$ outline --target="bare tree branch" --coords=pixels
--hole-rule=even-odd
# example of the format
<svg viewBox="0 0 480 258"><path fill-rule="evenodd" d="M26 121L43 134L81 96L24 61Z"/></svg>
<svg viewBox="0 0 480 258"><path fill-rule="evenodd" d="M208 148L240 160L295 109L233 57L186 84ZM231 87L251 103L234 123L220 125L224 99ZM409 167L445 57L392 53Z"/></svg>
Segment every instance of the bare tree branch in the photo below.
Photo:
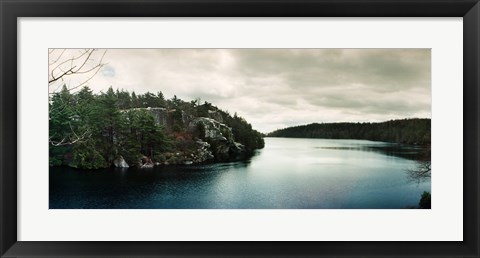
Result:
<svg viewBox="0 0 480 258"><path fill-rule="evenodd" d="M54 57L55 51L49 51L49 55L52 60L49 64L49 79L48 81L50 90L55 84L54 90L49 93L52 94L57 91L65 81L66 78L70 78L72 84L68 85L68 89L72 91L86 85L93 77L97 75L101 68L106 65L103 60L107 50L89 49L83 50L79 53L69 53L68 49L63 49L61 53L57 56ZM68 53L72 55L70 58L66 58L67 54ZM59 82L61 85L57 85Z"/></svg>
<svg viewBox="0 0 480 258"><path fill-rule="evenodd" d="M426 181L426 180L431 178L431 161L429 160L427 161L419 161L417 167L413 169L409 169L406 171L408 179L412 181L421 182Z"/></svg>
<svg viewBox="0 0 480 258"><path fill-rule="evenodd" d="M49 76L48 80L49 94L53 94L58 93L60 88L68 81L67 90L71 92L85 85L94 78L105 64L103 60L106 54L107 50L89 49L78 50L62 49L51 49L49 52ZM70 145L81 142L87 139L92 134L87 130L80 132L76 131L70 122L68 122L68 132L63 137L59 135L54 135L49 137L49 143L53 146L61 146ZM57 105L56 108L50 107L49 114L53 112L61 112L72 103L61 103L61 105Z"/></svg>
<svg viewBox="0 0 480 258"><path fill-rule="evenodd" d="M54 137L50 137L49 139L49 143L54 146L61 146L70 145L74 144L78 142L82 142L87 138L91 136L89 131L88 130L79 135L75 134L75 137L63 137L60 141L56 141L52 139Z"/></svg>
<svg viewBox="0 0 480 258"><path fill-rule="evenodd" d="M63 50L59 56L53 61L50 63L49 61L49 66L53 65L54 64L60 60L60 59L63 55L65 53L66 49L63 49ZM53 50L49 51L49 55L53 54L55 50L54 48Z"/></svg>
<svg viewBox="0 0 480 258"><path fill-rule="evenodd" d="M49 70L53 73L58 69L59 69L64 65L69 62L70 62L69 66L72 67L73 67L74 60L75 61L81 59L84 55L90 52L89 50L86 50L86 51L77 56L74 56L68 59L62 61L52 68L52 66L58 62L60 60L58 60L50 65L49 66ZM93 48L91 51L94 51ZM66 49L63 50L66 51Z"/></svg>

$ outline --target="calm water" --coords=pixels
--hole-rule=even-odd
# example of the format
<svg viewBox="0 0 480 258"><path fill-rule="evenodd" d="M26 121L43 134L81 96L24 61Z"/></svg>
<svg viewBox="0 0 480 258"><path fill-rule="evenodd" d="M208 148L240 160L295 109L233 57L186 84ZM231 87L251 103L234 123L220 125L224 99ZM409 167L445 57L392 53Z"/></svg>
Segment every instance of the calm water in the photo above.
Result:
<svg viewBox="0 0 480 258"><path fill-rule="evenodd" d="M108 169L89 171L82 171L64 167L50 168L50 209L72 209L85 208L102 209L203 208L336 208L405 208L418 205L422 191L430 191L430 180L420 183L409 180L405 171L416 167L419 149L386 143L358 140L292 139L284 138L266 138L266 146L248 161L194 166L161 167L150 169Z"/></svg>

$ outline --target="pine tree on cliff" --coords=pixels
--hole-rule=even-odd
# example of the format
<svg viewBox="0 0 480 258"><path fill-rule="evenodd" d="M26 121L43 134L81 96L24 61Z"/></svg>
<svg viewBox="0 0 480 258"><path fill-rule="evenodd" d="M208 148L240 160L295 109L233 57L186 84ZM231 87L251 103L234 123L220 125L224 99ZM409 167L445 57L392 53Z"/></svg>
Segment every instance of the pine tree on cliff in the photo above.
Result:
<svg viewBox="0 0 480 258"><path fill-rule="evenodd" d="M103 152L103 155L107 161L111 161L115 159L117 155L117 149L114 143L115 137L117 132L119 128L120 114L119 109L117 105L117 98L111 86L107 91L107 92L100 95L98 108L97 109L95 120L97 121L97 125L99 130L101 142L101 148Z"/></svg>

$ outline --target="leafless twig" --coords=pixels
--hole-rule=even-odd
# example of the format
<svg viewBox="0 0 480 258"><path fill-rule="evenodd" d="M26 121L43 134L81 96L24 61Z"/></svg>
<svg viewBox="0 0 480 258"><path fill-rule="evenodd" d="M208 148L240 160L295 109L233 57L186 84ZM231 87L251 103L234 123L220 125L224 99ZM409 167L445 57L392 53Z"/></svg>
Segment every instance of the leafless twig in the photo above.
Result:
<svg viewBox="0 0 480 258"><path fill-rule="evenodd" d="M75 50L62 49L58 56L54 56L58 51L55 49L49 51L49 75L48 81L49 87L56 89L50 94L52 94L61 87L55 84L59 83L63 85L67 77L68 78L76 78L73 81L73 85L68 85L68 89L72 91L86 85L106 64L103 61L105 55L108 50L89 49L81 50L81 52L71 52ZM55 85L58 87L51 87ZM70 57L66 57L70 54Z"/></svg>
<svg viewBox="0 0 480 258"><path fill-rule="evenodd" d="M107 51L108 50L88 49L77 50L69 49L49 49L49 68L48 81L49 93L52 94L58 93L59 89L68 81L67 90L71 92L87 84L92 78L96 76L101 69L106 65L103 60ZM69 124L69 132L67 136L61 137L53 136L49 138L50 145L59 146L71 145L83 141L90 136L90 132L87 130L81 133L75 131L70 121ZM55 111L61 112L72 103L61 103L61 105L57 105L58 110L52 107L50 108L49 113L50 114ZM57 101L63 101L60 97ZM62 138L59 140L54 138Z"/></svg>
<svg viewBox="0 0 480 258"><path fill-rule="evenodd" d="M413 169L409 169L406 171L407 173L408 178L413 181L421 182L431 178L431 161L429 160L427 161L419 161L417 167Z"/></svg>

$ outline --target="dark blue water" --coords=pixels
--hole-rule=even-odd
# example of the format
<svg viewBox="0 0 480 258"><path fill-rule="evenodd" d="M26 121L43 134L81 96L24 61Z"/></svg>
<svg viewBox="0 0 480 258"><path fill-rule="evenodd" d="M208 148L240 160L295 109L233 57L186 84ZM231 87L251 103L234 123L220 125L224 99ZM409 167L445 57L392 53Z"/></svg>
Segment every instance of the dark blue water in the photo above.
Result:
<svg viewBox="0 0 480 258"><path fill-rule="evenodd" d="M387 143L357 140L294 139L280 138L266 138L266 146L247 161L193 166L167 166L150 169L108 169L85 171L64 167L50 168L50 209L138 209L181 208L188 209L225 208L229 209L250 208L276 208L287 209L310 208L409 208L417 206L422 192L431 190L430 179L419 182L408 177L406 171L417 166L422 149Z"/></svg>

